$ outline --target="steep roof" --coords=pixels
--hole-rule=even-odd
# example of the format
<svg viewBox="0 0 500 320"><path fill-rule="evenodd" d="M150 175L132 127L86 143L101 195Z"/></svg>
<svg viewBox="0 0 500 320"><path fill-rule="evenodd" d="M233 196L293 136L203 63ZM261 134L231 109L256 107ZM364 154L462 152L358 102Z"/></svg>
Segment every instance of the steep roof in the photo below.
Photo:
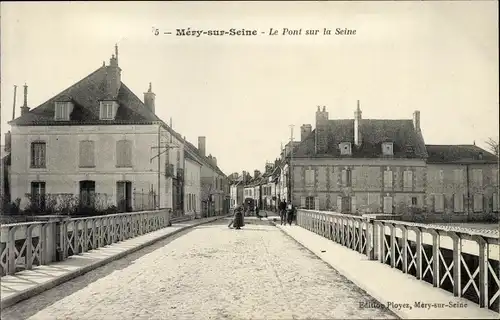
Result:
<svg viewBox="0 0 500 320"><path fill-rule="evenodd" d="M293 156L296 157L341 157L339 144L343 142L348 142L352 143L352 154L348 157L357 158L376 158L382 156L382 143L388 141L393 142L393 157L398 158L425 158L427 154L422 134L414 129L412 120L381 120L363 119L360 124L362 143L360 147L354 145L354 119L349 119L345 120L329 120L326 127L327 137L327 151L324 153L315 153L316 137L316 128L301 142Z"/></svg>
<svg viewBox="0 0 500 320"><path fill-rule="evenodd" d="M202 165L204 164L193 156L188 151L184 150L184 157L201 165Z"/></svg>
<svg viewBox="0 0 500 320"><path fill-rule="evenodd" d="M475 145L426 145L428 155L427 162L430 163L490 163L492 164L497 163L498 159L495 155Z"/></svg>
<svg viewBox="0 0 500 320"><path fill-rule="evenodd" d="M201 154L201 153L198 148L196 148L193 144L186 140L184 140L185 144L185 148L189 150L197 156L203 163L203 164L207 166L216 172L220 175L227 177L227 175L223 173L221 169L217 166L213 164L211 160L207 157Z"/></svg>
<svg viewBox="0 0 500 320"><path fill-rule="evenodd" d="M117 101L119 105L116 116L114 120L99 120L99 115L100 101L105 100L108 96L106 82L106 76L112 67L108 66L103 66L40 105L30 110L25 114L9 122L9 124L18 126L47 125L71 125L94 124L149 124L153 122L163 122L148 108L122 81L118 92ZM75 105L68 121L54 121L55 105L55 101L71 101Z"/></svg>

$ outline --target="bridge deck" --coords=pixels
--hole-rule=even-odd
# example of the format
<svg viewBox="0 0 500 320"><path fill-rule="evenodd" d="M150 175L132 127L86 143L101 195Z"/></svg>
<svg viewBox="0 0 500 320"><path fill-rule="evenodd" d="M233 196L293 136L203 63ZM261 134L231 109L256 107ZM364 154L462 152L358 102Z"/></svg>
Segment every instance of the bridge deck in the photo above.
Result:
<svg viewBox="0 0 500 320"><path fill-rule="evenodd" d="M227 229L228 219L199 226L152 245L60 285L2 311L2 319L42 319L59 318L82 319L129 319L136 318L159 319L218 319L222 318L235 319L281 319L304 318L328 319L365 318L397 318L387 309L360 308L361 304L377 304L371 297L315 256L267 222L247 218L245 227L241 230Z"/></svg>

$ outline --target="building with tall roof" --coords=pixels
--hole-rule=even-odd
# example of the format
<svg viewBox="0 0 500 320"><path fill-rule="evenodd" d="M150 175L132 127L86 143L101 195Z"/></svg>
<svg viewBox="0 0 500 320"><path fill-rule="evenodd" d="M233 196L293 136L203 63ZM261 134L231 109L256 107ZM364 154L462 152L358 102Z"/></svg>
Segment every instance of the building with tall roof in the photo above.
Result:
<svg viewBox="0 0 500 320"><path fill-rule="evenodd" d="M118 206L122 211L161 208L174 208L180 201L182 209L182 191L177 185L182 185L184 164L184 142L181 136L174 131L155 114L155 95L150 84L142 102L122 81L122 72L118 62L118 46L108 65L104 64L87 76L33 109L28 106L27 86L24 87L24 103L21 109L21 116L9 122L12 127L11 134L12 145L11 152L12 162L10 178L11 199L21 198L23 208L31 199L37 199L39 207L47 206L46 200L50 195L59 202L67 196L77 196L82 205Z"/></svg>
<svg viewBox="0 0 500 320"><path fill-rule="evenodd" d="M426 163L427 153L420 125L420 111L415 111L412 119L385 120L379 119L363 119L359 101L353 119L330 119L325 106L316 110L316 126L314 131L309 123L301 126L301 139L292 156L292 176L291 180L292 200L295 205L306 208L323 210L327 209L340 212L374 212L395 213L400 204L407 206L423 206L427 203L426 192Z"/></svg>

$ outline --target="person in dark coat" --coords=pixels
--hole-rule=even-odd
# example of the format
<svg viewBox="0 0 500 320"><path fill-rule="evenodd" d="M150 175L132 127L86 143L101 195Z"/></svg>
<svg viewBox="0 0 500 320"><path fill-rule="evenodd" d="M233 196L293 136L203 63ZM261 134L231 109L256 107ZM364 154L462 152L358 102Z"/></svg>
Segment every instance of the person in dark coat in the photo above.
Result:
<svg viewBox="0 0 500 320"><path fill-rule="evenodd" d="M289 201L287 208L286 220L285 224L285 226L287 222L291 227L295 212L295 206L290 202Z"/></svg>
<svg viewBox="0 0 500 320"><path fill-rule="evenodd" d="M286 212L286 203L283 199L283 201L281 201L279 205L279 208L280 220L282 226L285 221L286 224L285 220Z"/></svg>
<svg viewBox="0 0 500 320"><path fill-rule="evenodd" d="M235 210L234 222L233 224L235 229L239 230L244 224L243 212L243 208L239 207Z"/></svg>

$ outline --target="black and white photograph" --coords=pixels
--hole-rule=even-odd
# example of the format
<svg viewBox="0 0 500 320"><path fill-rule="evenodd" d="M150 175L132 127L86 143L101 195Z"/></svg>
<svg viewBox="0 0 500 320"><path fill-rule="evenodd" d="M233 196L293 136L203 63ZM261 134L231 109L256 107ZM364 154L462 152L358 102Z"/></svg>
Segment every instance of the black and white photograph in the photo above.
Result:
<svg viewBox="0 0 500 320"><path fill-rule="evenodd" d="M498 1L363 1L8 1L0 3L0 133L0 273L1 320L90 319L288 320L297 319L500 319L499 111L500 107Z"/></svg>

